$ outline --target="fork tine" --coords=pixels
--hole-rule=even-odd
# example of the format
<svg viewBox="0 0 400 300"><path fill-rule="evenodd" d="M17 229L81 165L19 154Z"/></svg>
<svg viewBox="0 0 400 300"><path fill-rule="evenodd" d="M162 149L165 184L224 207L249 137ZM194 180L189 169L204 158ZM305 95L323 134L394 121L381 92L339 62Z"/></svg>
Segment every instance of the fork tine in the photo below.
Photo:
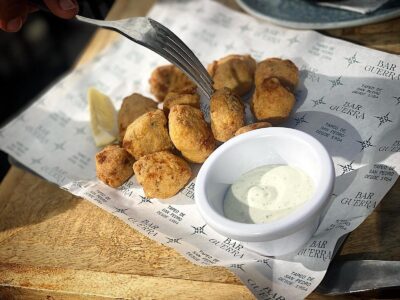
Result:
<svg viewBox="0 0 400 300"><path fill-rule="evenodd" d="M210 77L210 76L205 68L197 58L195 55L186 45L175 40L174 36L170 36L168 35L166 36L169 42L168 45L169 45L174 48L177 52L182 53L182 56L184 56L188 57L188 62L196 68L196 70L200 71L199 73L202 78L207 82L211 87L213 83ZM183 48L185 47L186 49Z"/></svg>
<svg viewBox="0 0 400 300"><path fill-rule="evenodd" d="M197 76L198 78L199 83L202 83L212 94L213 88L212 90L212 85L206 79L200 70L195 66L193 64L190 60L185 52L173 43L171 44L170 42L166 42L163 47L166 51L174 55L176 55L180 57Z"/></svg>
<svg viewBox="0 0 400 300"><path fill-rule="evenodd" d="M170 53L161 48L157 48L149 47L152 50L160 55L165 58L173 64L177 66L193 81L199 84L199 88L209 97L207 98L211 98L212 92L208 89L202 84L199 83L195 75L193 74L191 69L186 65L182 63L182 59L180 59L176 57ZM148 47L149 46L147 44L146 47Z"/></svg>
<svg viewBox="0 0 400 300"><path fill-rule="evenodd" d="M174 48L169 45L165 45L164 44L163 49L172 56L173 56L183 64L190 70L191 74L193 74L193 77L195 77L195 81L205 89L208 91L207 94L212 94L212 89L208 82L204 80L199 71L192 65L187 60L186 55L178 51Z"/></svg>
<svg viewBox="0 0 400 300"><path fill-rule="evenodd" d="M170 42L171 41L183 51L191 60L196 68L201 71L201 75L202 74L204 79L205 79L211 86L213 82L204 66L202 64L198 59L194 53L186 45L183 41L170 30L166 27L160 23L150 18L149 17L149 22L154 26L163 32L165 36L169 37Z"/></svg>
<svg viewBox="0 0 400 300"><path fill-rule="evenodd" d="M149 18L144 17L115 21L108 21L98 20L77 16L76 18L81 21L116 31L129 39L157 53L179 67L191 80L195 82L204 93L210 98L213 92L212 80L204 67L193 53L179 38L163 25ZM124 23L129 22L128 25Z"/></svg>
<svg viewBox="0 0 400 300"><path fill-rule="evenodd" d="M154 26L173 42L173 43L185 52L186 54L199 69L200 70L204 73L205 77L209 79L210 83L212 82L207 71L191 50L192 49L188 48L184 42L170 30L166 27L160 23L150 18L149 17L149 22Z"/></svg>

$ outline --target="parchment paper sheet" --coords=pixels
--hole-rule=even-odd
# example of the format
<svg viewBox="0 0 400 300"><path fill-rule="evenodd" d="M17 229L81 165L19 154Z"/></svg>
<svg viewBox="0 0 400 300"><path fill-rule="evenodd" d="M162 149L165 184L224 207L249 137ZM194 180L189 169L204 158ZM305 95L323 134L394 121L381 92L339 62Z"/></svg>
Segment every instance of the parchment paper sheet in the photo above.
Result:
<svg viewBox="0 0 400 300"><path fill-rule="evenodd" d="M258 60L268 57L279 57L292 59L300 69L301 83L296 93L297 103L292 118L284 125L310 133L326 146L334 160L336 175L335 187L329 208L316 233L303 249L288 256L274 259L262 256L247 250L244 244L219 235L207 226L196 210L193 194L195 180L188 184L177 196L166 202L145 198L134 177L118 189L109 188L96 179L94 157L97 150L91 137L86 96L87 88L94 86L114 99L116 108L120 107L123 98L135 91L150 96L148 80L152 70L166 61L144 48L122 37L88 64L72 71L0 131L0 148L45 178L76 195L87 199L151 238L174 248L196 264L226 266L236 273L258 299L289 299L304 298L316 288L324 276L337 240L343 235L353 230L370 214L397 179L400 162L399 110L400 106L400 57L368 49L346 42L326 37L311 31L294 31L259 22L248 16L235 12L212 1L198 1L161 1L150 11L150 16L168 27L182 38L205 65L228 54L250 54ZM204 101L201 108L207 113L208 105Z"/></svg>

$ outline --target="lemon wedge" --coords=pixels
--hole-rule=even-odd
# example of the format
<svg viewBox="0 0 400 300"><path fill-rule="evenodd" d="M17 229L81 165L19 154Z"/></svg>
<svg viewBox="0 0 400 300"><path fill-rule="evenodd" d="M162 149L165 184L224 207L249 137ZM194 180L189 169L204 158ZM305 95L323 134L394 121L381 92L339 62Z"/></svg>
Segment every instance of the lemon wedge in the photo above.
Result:
<svg viewBox="0 0 400 300"><path fill-rule="evenodd" d="M113 104L109 97L101 92L94 88L89 88L87 96L90 114L90 120L92 131L93 136L96 146L99 147L109 144L116 140L118 136L117 117L117 113Z"/></svg>

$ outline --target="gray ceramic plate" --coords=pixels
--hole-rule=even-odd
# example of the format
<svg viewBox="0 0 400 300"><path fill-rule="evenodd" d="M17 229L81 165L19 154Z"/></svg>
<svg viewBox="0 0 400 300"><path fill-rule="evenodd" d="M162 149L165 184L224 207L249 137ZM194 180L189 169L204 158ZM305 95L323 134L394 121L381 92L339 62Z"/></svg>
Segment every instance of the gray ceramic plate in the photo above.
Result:
<svg viewBox="0 0 400 300"><path fill-rule="evenodd" d="M400 0L391 0L376 11L368 14L363 14L334 8L319 6L310 0L235 0L246 12L259 18L281 26L297 29L327 29L349 27L363 25L388 20L400 16Z"/></svg>

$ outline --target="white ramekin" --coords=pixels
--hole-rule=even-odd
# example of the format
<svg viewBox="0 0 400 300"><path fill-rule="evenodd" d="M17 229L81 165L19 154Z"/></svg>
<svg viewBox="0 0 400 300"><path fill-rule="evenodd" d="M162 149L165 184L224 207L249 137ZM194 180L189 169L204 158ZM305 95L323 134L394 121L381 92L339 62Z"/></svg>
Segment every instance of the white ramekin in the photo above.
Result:
<svg viewBox="0 0 400 300"><path fill-rule="evenodd" d="M208 225L224 236L243 242L246 247L264 255L273 256L285 255L297 250L309 240L315 231L319 223L321 215L330 197L333 187L335 175L332 159L322 144L310 135L294 129L275 127L254 130L231 139L214 151L202 166L196 179L195 192L195 201L200 213ZM280 219L264 224L246 224L233 221L225 217L223 211L223 200L226 192L230 185L238 179L240 175L260 166L271 164L285 164L297 167L303 170L314 180L315 190L313 197L292 213Z"/></svg>

